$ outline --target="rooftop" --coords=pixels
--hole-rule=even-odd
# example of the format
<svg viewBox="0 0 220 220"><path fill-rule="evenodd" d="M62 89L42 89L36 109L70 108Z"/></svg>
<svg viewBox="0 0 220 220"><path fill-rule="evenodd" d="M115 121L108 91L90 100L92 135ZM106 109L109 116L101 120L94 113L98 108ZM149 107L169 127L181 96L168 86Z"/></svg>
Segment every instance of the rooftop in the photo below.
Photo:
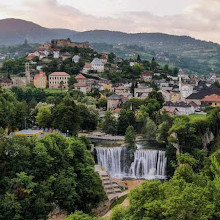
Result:
<svg viewBox="0 0 220 220"><path fill-rule="evenodd" d="M86 77L81 74L79 74L74 78L79 79L86 79Z"/></svg>
<svg viewBox="0 0 220 220"><path fill-rule="evenodd" d="M116 94L113 94L107 98L110 100L121 100L122 99L121 96L120 96Z"/></svg>
<svg viewBox="0 0 220 220"><path fill-rule="evenodd" d="M22 130L14 133L16 134L15 135L23 136L30 135L37 135L41 133L43 133L43 131L41 130Z"/></svg>
<svg viewBox="0 0 220 220"><path fill-rule="evenodd" d="M84 83L76 83L75 82L74 87L86 87L86 84Z"/></svg>
<svg viewBox="0 0 220 220"><path fill-rule="evenodd" d="M0 79L0 82L3 83L12 83L12 80L7 77L4 77Z"/></svg>
<svg viewBox="0 0 220 220"><path fill-rule="evenodd" d="M206 102L220 102L220 95L212 94L213 95L205 96L206 97L201 100L201 101Z"/></svg>
<svg viewBox="0 0 220 220"><path fill-rule="evenodd" d="M49 75L51 76L69 76L69 74L65 72L54 72Z"/></svg>
<svg viewBox="0 0 220 220"><path fill-rule="evenodd" d="M192 106L184 102L175 102L175 103L170 101L168 103L167 101L164 105L164 106L177 107L190 107Z"/></svg>

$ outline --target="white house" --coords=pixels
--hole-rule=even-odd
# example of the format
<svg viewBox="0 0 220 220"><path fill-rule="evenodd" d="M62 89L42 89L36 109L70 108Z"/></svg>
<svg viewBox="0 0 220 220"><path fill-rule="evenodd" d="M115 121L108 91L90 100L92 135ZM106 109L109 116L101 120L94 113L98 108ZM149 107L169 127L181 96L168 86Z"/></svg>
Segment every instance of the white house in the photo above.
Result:
<svg viewBox="0 0 220 220"><path fill-rule="evenodd" d="M79 62L80 56L78 55L74 55L72 59L72 62L77 63Z"/></svg>
<svg viewBox="0 0 220 220"><path fill-rule="evenodd" d="M186 98L192 94L193 92L193 86L192 86L188 84L182 84L181 77L179 79L179 90L181 94L181 98L184 102L185 98Z"/></svg>
<svg viewBox="0 0 220 220"><path fill-rule="evenodd" d="M82 73L88 73L88 71L93 70L92 65L89 63L85 63L84 67L83 68Z"/></svg>
<svg viewBox="0 0 220 220"><path fill-rule="evenodd" d="M60 56L60 51L53 51L53 58L54 58L58 59Z"/></svg>
<svg viewBox="0 0 220 220"><path fill-rule="evenodd" d="M85 94L86 94L87 90L87 87L85 83L77 82L79 83L75 83L74 86L74 90L76 90L80 91Z"/></svg>
<svg viewBox="0 0 220 220"><path fill-rule="evenodd" d="M94 71L95 70L98 72L103 72L104 70L104 65L99 58L94 58L92 62L91 61L91 65Z"/></svg>
<svg viewBox="0 0 220 220"><path fill-rule="evenodd" d="M131 67L137 64L138 63L134 61L130 61L129 63L130 67Z"/></svg>
<svg viewBox="0 0 220 220"><path fill-rule="evenodd" d="M171 101L171 95L169 91L165 90L160 90L160 92L161 92L163 96L165 101L168 102L166 101Z"/></svg>

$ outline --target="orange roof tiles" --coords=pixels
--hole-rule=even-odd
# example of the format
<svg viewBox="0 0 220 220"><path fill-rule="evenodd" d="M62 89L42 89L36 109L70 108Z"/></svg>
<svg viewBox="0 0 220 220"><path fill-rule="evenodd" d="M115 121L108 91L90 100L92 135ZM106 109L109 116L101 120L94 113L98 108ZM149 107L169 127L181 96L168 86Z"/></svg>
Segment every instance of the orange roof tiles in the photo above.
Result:
<svg viewBox="0 0 220 220"><path fill-rule="evenodd" d="M54 72L49 75L51 76L69 76L69 74L65 72Z"/></svg>
<svg viewBox="0 0 220 220"><path fill-rule="evenodd" d="M119 114L121 110L121 108L116 108L114 111L114 113L118 113Z"/></svg>
<svg viewBox="0 0 220 220"><path fill-rule="evenodd" d="M36 79L41 76L41 77L45 77L46 76L45 72L43 72L41 71L40 73L35 75L34 78L35 79Z"/></svg>
<svg viewBox="0 0 220 220"><path fill-rule="evenodd" d="M85 78L82 74L79 74L74 78L79 79L86 79L86 76Z"/></svg>
<svg viewBox="0 0 220 220"><path fill-rule="evenodd" d="M74 87L86 87L86 84L84 83L76 83L75 82Z"/></svg>
<svg viewBox="0 0 220 220"><path fill-rule="evenodd" d="M211 94L213 95L205 96L206 97L201 100L201 101L206 102L220 102L220 96L216 94Z"/></svg>

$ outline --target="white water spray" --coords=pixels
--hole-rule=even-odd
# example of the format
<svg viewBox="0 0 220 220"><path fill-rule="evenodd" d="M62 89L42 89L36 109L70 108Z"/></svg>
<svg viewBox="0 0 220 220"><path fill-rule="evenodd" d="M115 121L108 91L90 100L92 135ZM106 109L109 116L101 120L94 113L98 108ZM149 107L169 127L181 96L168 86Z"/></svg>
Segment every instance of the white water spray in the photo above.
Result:
<svg viewBox="0 0 220 220"><path fill-rule="evenodd" d="M98 164L102 166L109 172L112 177L120 178L151 179L159 178L160 179L166 179L166 166L167 160L164 151L144 149L134 151L134 160L130 165L125 155L126 147L110 147L112 148L104 147L96 147L97 154ZM128 167L128 169L125 168Z"/></svg>

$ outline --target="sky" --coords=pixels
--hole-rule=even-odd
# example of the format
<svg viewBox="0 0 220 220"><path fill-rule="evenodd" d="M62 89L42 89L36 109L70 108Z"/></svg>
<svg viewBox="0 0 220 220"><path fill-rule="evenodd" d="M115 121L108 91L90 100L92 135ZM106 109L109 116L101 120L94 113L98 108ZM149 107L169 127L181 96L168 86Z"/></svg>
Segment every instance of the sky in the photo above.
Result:
<svg viewBox="0 0 220 220"><path fill-rule="evenodd" d="M143 32L158 32L177 35L186 35L194 37L198 39L216 42L220 43L220 0L10 0L6 2L5 0L0 0L0 19L7 18L18 18L34 22L42 26L52 28L66 28L78 31L95 30L95 29L120 31L132 33Z"/></svg>

